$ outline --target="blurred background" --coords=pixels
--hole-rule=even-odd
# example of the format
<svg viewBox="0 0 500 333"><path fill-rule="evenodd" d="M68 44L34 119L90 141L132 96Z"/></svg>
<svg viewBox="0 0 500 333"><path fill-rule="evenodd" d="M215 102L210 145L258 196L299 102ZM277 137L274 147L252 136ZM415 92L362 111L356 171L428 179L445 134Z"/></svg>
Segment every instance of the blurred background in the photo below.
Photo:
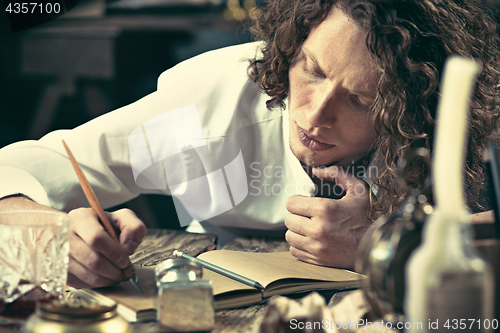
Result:
<svg viewBox="0 0 500 333"><path fill-rule="evenodd" d="M253 40L248 28L264 0L79 0L75 7L61 17L41 25L15 33L0 33L0 148L18 140L38 139L52 130L73 128L95 117L135 101L156 90L157 77L165 70L186 59L206 51L226 46L248 42ZM180 228L171 197L149 195L140 197L122 206L133 209L149 227ZM490 0L490 5L496 10L500 5L500 0Z"/></svg>

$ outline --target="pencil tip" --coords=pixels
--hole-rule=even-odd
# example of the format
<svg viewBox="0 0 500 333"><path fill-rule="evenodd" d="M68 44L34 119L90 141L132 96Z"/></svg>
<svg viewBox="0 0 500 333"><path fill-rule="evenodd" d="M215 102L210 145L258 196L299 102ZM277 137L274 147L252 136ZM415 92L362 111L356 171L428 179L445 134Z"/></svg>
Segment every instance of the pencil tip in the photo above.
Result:
<svg viewBox="0 0 500 333"><path fill-rule="evenodd" d="M144 295L144 293L141 286L138 278L136 274L134 274L130 277L132 282L132 283L141 294Z"/></svg>

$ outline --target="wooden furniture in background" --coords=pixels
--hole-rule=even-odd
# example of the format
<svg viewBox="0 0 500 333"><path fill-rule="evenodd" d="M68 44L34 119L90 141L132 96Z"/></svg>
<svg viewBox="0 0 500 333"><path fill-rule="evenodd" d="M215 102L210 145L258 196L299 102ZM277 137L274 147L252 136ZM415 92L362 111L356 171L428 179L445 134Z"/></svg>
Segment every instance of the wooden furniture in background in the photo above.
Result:
<svg viewBox="0 0 500 333"><path fill-rule="evenodd" d="M138 46L133 43L136 39L124 40L129 43L128 47L119 48L118 43L129 33L157 37L157 43L165 43L173 40L190 38L194 26L193 22L150 16L128 16L126 17L108 17L85 19L59 19L26 32L21 40L22 74L29 76L43 76L47 79L44 87L28 133L29 138L36 139L50 131L58 107L64 97L72 97L79 91L84 98L89 120L117 107L107 96L96 82L118 80L117 65L122 58L127 59L130 54L137 53ZM86 80L88 84L77 86L82 80ZM173 64L164 59L167 68ZM148 47L153 50L158 46L153 44ZM148 52L142 44L142 52Z"/></svg>

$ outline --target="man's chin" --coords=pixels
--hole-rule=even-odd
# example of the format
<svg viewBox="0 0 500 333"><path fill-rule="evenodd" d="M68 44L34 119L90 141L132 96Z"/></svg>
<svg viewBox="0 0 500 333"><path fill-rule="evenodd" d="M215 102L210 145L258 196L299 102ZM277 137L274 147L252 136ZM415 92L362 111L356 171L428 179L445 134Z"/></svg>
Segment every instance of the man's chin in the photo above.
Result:
<svg viewBox="0 0 500 333"><path fill-rule="evenodd" d="M301 154L297 152L294 151L294 149L291 149L296 158L300 161L302 165L310 167L326 167L338 164L338 161L330 161L325 158L320 157L316 156L309 156L306 154Z"/></svg>
<svg viewBox="0 0 500 333"><path fill-rule="evenodd" d="M331 162L327 163L323 163L320 161L317 162L313 160L314 161L305 162L301 161L301 163L310 167L328 167L339 164L338 163L338 161Z"/></svg>
<svg viewBox="0 0 500 333"><path fill-rule="evenodd" d="M306 153L302 153L298 152L291 148L293 153L303 166L314 167L328 167L336 165L345 168L355 163L365 155L361 154L344 158L340 160L334 160L323 157L317 156L311 156Z"/></svg>

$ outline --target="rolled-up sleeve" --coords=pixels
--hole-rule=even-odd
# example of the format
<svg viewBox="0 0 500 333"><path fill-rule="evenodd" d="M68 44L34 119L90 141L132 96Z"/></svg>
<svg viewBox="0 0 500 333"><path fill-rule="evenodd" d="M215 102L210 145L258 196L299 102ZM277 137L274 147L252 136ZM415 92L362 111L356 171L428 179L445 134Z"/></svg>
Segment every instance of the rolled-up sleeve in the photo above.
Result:
<svg viewBox="0 0 500 333"><path fill-rule="evenodd" d="M38 203L43 205L50 206L50 202L46 192L42 185L38 181L37 179L27 172L21 169L10 167L0 166L0 178L2 181L0 189L0 199L8 196L21 194L26 196Z"/></svg>

